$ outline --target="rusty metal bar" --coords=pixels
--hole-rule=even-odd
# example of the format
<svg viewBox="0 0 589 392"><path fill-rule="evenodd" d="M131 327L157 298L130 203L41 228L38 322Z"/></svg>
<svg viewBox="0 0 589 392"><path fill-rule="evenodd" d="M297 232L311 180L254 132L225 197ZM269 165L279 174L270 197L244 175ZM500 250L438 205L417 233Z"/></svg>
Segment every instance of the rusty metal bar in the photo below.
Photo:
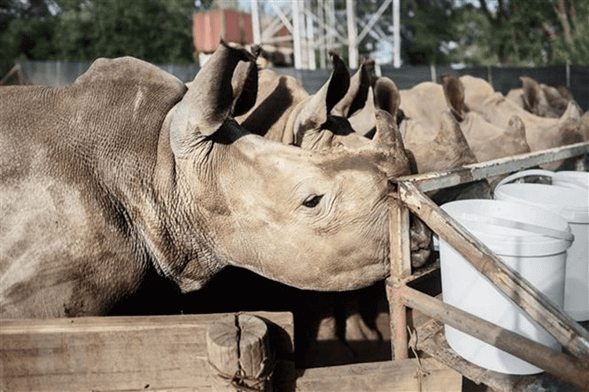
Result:
<svg viewBox="0 0 589 392"><path fill-rule="evenodd" d="M553 350L543 345L475 316L407 286L402 285L397 287L387 286L387 293L396 298L401 298L406 306L417 310L443 323L451 326L543 369L564 381L582 390L589 390L589 360L576 358Z"/></svg>
<svg viewBox="0 0 589 392"><path fill-rule="evenodd" d="M467 165L460 167L444 171L422 174L400 177L397 182L411 182L419 189L424 192L445 188L468 182L480 180L492 176L504 174L543 164L574 157L589 154L589 141L525 154L523 154L481 163Z"/></svg>
<svg viewBox="0 0 589 392"><path fill-rule="evenodd" d="M410 225L409 210L399 200L391 199L389 207L390 262L391 271L390 276L387 280L392 284L397 283L411 274L410 233ZM390 315L391 339L391 346L394 360L408 359L406 308L400 298L387 296Z"/></svg>
<svg viewBox="0 0 589 392"><path fill-rule="evenodd" d="M576 323L572 318L556 307L540 292L512 268L504 264L501 259L457 222L422 193L414 184L407 182L398 183L399 195L404 204L444 240L464 257L475 268L487 278L504 293L534 320L544 328L575 356L589 358L589 332Z"/></svg>

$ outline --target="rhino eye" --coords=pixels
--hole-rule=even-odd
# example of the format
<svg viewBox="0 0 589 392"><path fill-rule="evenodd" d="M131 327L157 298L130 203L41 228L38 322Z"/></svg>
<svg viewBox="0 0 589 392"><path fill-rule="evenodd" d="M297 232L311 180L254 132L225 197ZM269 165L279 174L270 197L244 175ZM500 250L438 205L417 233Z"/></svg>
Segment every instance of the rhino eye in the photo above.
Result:
<svg viewBox="0 0 589 392"><path fill-rule="evenodd" d="M317 206L321 200L323 196L324 195L313 195L315 196L310 196L308 199L303 202L303 206L307 207L308 208L313 208Z"/></svg>

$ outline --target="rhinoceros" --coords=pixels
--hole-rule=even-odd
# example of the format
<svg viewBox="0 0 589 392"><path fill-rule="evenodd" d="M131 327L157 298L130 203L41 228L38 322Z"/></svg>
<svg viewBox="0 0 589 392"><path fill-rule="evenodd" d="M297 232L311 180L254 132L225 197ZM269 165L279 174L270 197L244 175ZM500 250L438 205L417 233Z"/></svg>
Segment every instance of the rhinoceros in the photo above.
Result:
<svg viewBox="0 0 589 392"><path fill-rule="evenodd" d="M238 86L253 86L233 73L238 63L256 61L246 50L223 43L200 71L189 89L174 77L147 63L133 58L99 59L72 84L64 87L8 87L0 89L0 179L1 198L0 241L0 317L58 317L108 314L119 302L143 290L146 277L156 274L185 292L197 290L227 265L239 266L282 283L305 289L338 291L362 288L388 276L388 180L378 163L395 159L382 139L360 149L324 153L309 151L275 142L250 133L231 119L238 102L253 102L234 95ZM251 93L251 88L242 88L242 94Z"/></svg>
<svg viewBox="0 0 589 392"><path fill-rule="evenodd" d="M259 93L255 104L251 110L236 118L244 127L267 138L298 146L305 150L322 151L336 151L341 148L352 150L358 149L372 142L362 134L371 131L371 136L379 138L383 132L391 138L392 154L398 158L391 163L404 163L382 168L391 176L410 174L402 141L393 116L374 108L369 73L370 59L365 59L355 74L351 77L344 62L336 52L330 51L334 69L325 84L314 94L308 94L295 78L278 74L271 70L262 70L259 75ZM300 334L296 339L302 367L333 365L352 362L365 356L365 347L358 347L357 342L372 341L372 345L377 345L381 335L372 327L377 297L381 298L380 286L344 293L297 293L293 307L295 315L295 329ZM423 266L430 254L431 231L417 219L412 219L411 239L412 263L415 267Z"/></svg>
<svg viewBox="0 0 589 392"><path fill-rule="evenodd" d="M403 118L400 126L403 142L415 171L419 173L423 173L446 170L460 166L478 162L460 127L457 116L457 111L448 106L442 86L432 82L424 82L406 90L398 90L396 84L387 77L380 77L377 81L375 87L375 104L377 108L386 108L391 114L403 111ZM490 187L486 180L470 183L428 193L429 197L436 203L441 204L451 200L470 198L490 198Z"/></svg>

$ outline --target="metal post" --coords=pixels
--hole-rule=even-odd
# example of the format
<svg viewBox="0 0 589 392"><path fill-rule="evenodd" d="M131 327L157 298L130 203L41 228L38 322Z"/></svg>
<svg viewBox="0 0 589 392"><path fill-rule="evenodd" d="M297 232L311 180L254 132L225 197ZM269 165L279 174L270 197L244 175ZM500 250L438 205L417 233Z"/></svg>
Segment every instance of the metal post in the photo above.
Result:
<svg viewBox="0 0 589 392"><path fill-rule="evenodd" d="M319 49L319 60L321 69L326 69L326 59L325 40L324 38L327 33L326 29L322 26L325 24L325 5L324 0L318 0L317 7L317 14L319 21L318 25L319 37L320 42L321 40L321 45Z"/></svg>
<svg viewBox="0 0 589 392"><path fill-rule="evenodd" d="M305 14L306 24L306 33L307 55L307 69L314 70L316 69L315 50L313 22L311 11Z"/></svg>
<svg viewBox="0 0 589 392"><path fill-rule="evenodd" d="M393 0L393 64L395 68L399 68L401 65L400 53L401 49L400 50L401 45L400 36L400 0Z"/></svg>
<svg viewBox="0 0 589 392"><path fill-rule="evenodd" d="M302 69L302 60L301 43L300 28L300 24L299 17L300 19L299 2L297 1L292 1L293 32L292 30L293 39L294 61L295 69Z"/></svg>
<svg viewBox="0 0 589 392"><path fill-rule="evenodd" d="M346 0L347 21L348 33L349 59L349 66L352 70L358 68L358 55L357 34L354 3L353 0Z"/></svg>
<svg viewBox="0 0 589 392"><path fill-rule="evenodd" d="M258 4L258 0L252 0L251 2L252 14L252 22L253 36L253 40L254 44L261 44L261 34L259 14Z"/></svg>
<svg viewBox="0 0 589 392"><path fill-rule="evenodd" d="M327 0L328 29L326 33L328 36L327 45L328 43L328 49L334 49L335 24L335 13L334 0Z"/></svg>

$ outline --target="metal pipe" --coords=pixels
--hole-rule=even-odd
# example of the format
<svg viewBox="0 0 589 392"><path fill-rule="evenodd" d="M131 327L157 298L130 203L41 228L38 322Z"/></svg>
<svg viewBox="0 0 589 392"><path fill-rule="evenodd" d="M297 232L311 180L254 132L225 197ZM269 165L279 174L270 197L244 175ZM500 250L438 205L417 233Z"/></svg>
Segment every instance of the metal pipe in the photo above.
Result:
<svg viewBox="0 0 589 392"><path fill-rule="evenodd" d="M349 66L352 70L358 68L358 53L357 32L356 25L355 8L355 4L353 0L346 0L347 22L348 32L349 62Z"/></svg>

